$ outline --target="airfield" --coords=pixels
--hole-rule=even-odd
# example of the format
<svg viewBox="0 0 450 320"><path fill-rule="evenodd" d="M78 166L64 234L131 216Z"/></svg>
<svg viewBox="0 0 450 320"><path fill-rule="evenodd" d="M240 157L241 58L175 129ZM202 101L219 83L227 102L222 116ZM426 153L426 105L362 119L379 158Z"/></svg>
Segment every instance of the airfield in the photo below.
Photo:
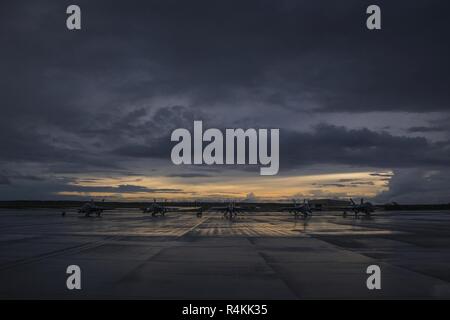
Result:
<svg viewBox="0 0 450 320"><path fill-rule="evenodd" d="M221 213L205 212L200 219L192 213L169 213L164 217L152 217L134 209L121 209L105 212L102 217L84 218L73 212L61 217L61 209L1 209L0 217L0 298L7 299L228 299L450 299L450 213L442 211L424 211L376 212L371 219L362 218L356 219L351 215L343 218L340 212L317 212L308 220L296 219L288 213L266 212L240 214L235 221L223 219ZM368 290L366 286L366 268L373 263L381 267L381 290ZM66 285L66 267L74 264L81 267L81 290L67 290Z"/></svg>

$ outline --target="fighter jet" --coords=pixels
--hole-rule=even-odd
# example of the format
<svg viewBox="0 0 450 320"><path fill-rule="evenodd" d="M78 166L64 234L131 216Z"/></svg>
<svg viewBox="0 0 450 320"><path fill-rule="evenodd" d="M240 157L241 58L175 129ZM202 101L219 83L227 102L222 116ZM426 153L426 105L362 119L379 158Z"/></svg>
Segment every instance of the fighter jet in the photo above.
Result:
<svg viewBox="0 0 450 320"><path fill-rule="evenodd" d="M160 215L158 216L164 216L168 212L190 212L194 211L198 213L198 212L202 212L202 208L197 207L191 208L181 209L178 207L170 207L156 202L155 198L154 201L151 206L143 208L142 207L142 212L145 213L151 213L152 218L153 217ZM199 216L200 218L202 214L200 214ZM167 202L167 200L164 201Z"/></svg>
<svg viewBox="0 0 450 320"><path fill-rule="evenodd" d="M297 204L296 200L294 198L293 202L294 202L293 206L289 207L284 207L279 210L283 211L287 211L290 213L294 213L294 217L297 219L298 218L299 214L302 214L305 219L309 216L312 215L312 210L310 207L309 202L305 199L304 198L303 203Z"/></svg>
<svg viewBox="0 0 450 320"><path fill-rule="evenodd" d="M251 208L245 207L237 206L235 202L229 202L227 206L221 207L213 207L209 209L215 211L223 212L223 216L225 219L232 220L237 217L238 213L251 210Z"/></svg>
<svg viewBox="0 0 450 320"><path fill-rule="evenodd" d="M369 202L364 202L364 200L362 197L359 204L355 203L353 199L350 198L351 205L349 207L345 207L343 212L343 216L346 217L347 213L347 211L351 211L355 213L354 214L355 218L358 218L358 213L360 212L365 214L365 216L370 217L371 213L375 211L375 207Z"/></svg>
<svg viewBox="0 0 450 320"><path fill-rule="evenodd" d="M78 213L82 213L85 214L85 217L89 217L92 215L90 214L95 215L98 217L100 217L103 211L108 210L112 210L112 208L109 208L101 207L95 204L94 200L93 199L89 202L86 202L79 210L78 208ZM104 202L104 199L101 201ZM64 214L65 216L65 211Z"/></svg>
<svg viewBox="0 0 450 320"><path fill-rule="evenodd" d="M197 219L198 218L202 218L203 214L203 213L205 209L203 206L199 206L197 203L197 201L195 201L194 205L194 209L196 212Z"/></svg>
<svg viewBox="0 0 450 320"><path fill-rule="evenodd" d="M177 211L178 208L170 208L164 205L159 204L155 201L157 200L155 198L154 201L151 206L147 207L146 207L142 209L143 213L151 213L152 217L154 217L158 215L163 216L164 216L166 212L171 211Z"/></svg>

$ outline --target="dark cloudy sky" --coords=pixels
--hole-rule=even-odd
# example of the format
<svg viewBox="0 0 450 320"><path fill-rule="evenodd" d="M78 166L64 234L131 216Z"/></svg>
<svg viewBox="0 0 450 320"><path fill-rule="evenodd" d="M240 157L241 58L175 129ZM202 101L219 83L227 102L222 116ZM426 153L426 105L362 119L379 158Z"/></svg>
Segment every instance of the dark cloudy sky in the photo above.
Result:
<svg viewBox="0 0 450 320"><path fill-rule="evenodd" d="M297 0L197 1L17 1L7 0L0 3L0 200L27 199L65 199L99 197L126 199L245 197L249 199L366 196L377 202L450 202L450 25L448 1L305 1ZM170 159L170 133L175 128L192 126L194 120L203 120L206 127L280 128L280 173L274 177L260 177L256 167L173 166ZM366 7L377 3L382 9L382 30L370 31L365 28ZM66 7L77 3L82 9L82 31L69 31L66 27Z"/></svg>

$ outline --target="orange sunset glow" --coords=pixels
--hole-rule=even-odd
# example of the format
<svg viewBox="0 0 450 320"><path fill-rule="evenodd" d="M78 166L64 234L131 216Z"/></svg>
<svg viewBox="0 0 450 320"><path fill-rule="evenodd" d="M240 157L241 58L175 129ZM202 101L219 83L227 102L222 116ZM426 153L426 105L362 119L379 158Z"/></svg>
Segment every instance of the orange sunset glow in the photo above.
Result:
<svg viewBox="0 0 450 320"><path fill-rule="evenodd" d="M133 192L88 192L64 191L57 193L60 195L94 197L104 197L112 200L116 199L132 201L136 200L169 199L178 200L201 199L212 199L285 200L295 198L322 198L326 197L337 198L353 197L355 196L372 197L383 191L387 190L387 178L378 176L368 170L363 172L320 174L315 175L263 177L230 177L218 180L206 178L187 179L160 176L158 177L134 176L130 178L125 177L113 178L80 179L73 185L85 187L111 186L116 187L131 184L149 189L151 191ZM172 192L163 192L168 188L178 191ZM390 175L390 171L382 174Z"/></svg>

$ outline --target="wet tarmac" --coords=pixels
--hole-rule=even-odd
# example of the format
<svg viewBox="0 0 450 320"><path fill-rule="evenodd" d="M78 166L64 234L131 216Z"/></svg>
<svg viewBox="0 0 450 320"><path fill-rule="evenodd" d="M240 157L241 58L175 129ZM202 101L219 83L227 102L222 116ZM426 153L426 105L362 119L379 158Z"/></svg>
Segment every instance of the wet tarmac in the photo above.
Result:
<svg viewBox="0 0 450 320"><path fill-rule="evenodd" d="M321 212L306 220L297 219L286 213L250 213L241 215L234 221L224 220L220 214L206 213L199 219L194 214L168 213L166 217L152 217L132 209L106 212L102 218L85 218L70 212L63 218L58 210L0 210L0 298L63 299L260 299L411 299L423 298L436 299L450 298L450 212L378 212L370 219L349 217L343 218L339 213ZM366 285L366 267L376 264L381 267L381 290L369 290ZM68 290L66 286L66 267L77 264L81 269L81 290Z"/></svg>

